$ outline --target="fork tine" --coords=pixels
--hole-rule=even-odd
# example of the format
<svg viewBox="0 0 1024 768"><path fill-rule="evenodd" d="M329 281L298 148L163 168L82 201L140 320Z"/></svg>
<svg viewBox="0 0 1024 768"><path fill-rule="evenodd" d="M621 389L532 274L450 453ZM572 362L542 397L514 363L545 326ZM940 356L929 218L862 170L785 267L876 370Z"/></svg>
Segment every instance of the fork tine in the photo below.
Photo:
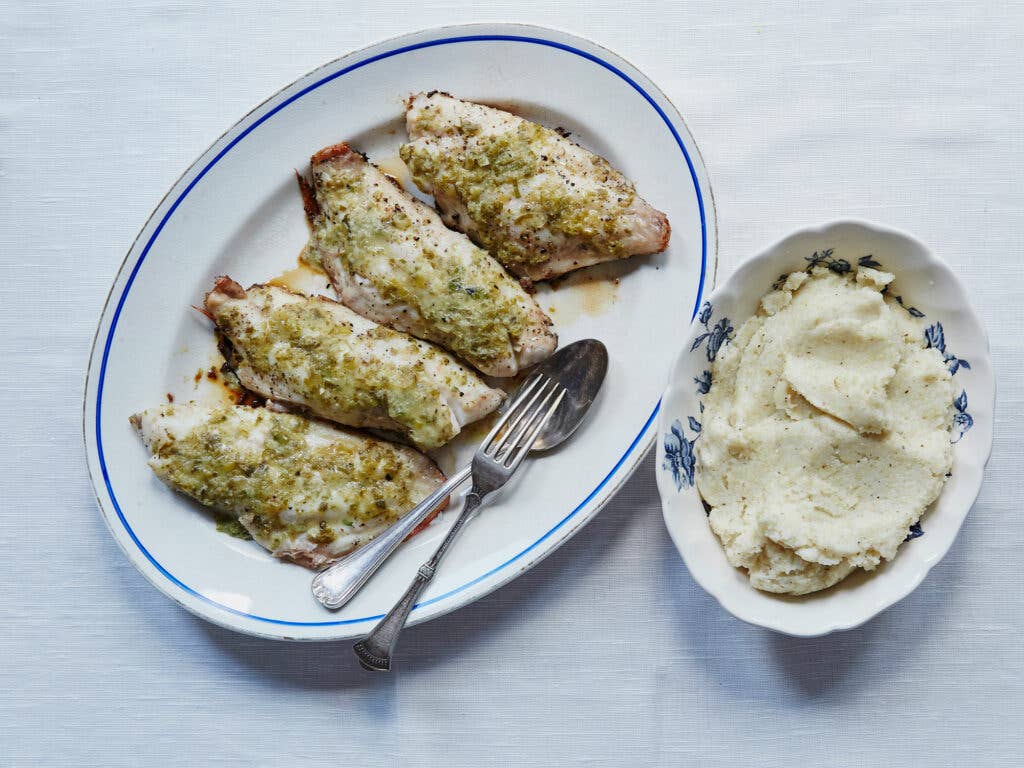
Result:
<svg viewBox="0 0 1024 768"><path fill-rule="evenodd" d="M535 418L531 420L531 427L525 439L521 440L517 446L506 454L503 464L510 471L514 471L528 454L540 433L557 410L567 391L562 388L554 400L549 406L540 408Z"/></svg>
<svg viewBox="0 0 1024 768"><path fill-rule="evenodd" d="M539 408L543 407L543 401L559 385L555 381L544 378L542 386L535 391L529 401L509 423L506 430L495 443L492 449L487 452L497 458L503 454L506 450L515 445L523 433L527 428L530 421Z"/></svg>
<svg viewBox="0 0 1024 768"><path fill-rule="evenodd" d="M557 410L567 391L560 386L553 389L531 417L525 430L526 434L515 444L510 447L502 460L503 465L510 470L514 470L529 452L538 436L549 420Z"/></svg>
<svg viewBox="0 0 1024 768"><path fill-rule="evenodd" d="M507 424L511 418L517 414L523 402L536 388L542 378L541 374L534 373L522 384L516 394L514 399L509 405L504 414L498 420L481 443L481 448L486 449Z"/></svg>
<svg viewBox="0 0 1024 768"><path fill-rule="evenodd" d="M495 441L493 445L487 445L485 453L497 457L515 436L522 432L522 423L524 419L529 419L530 415L537 409L537 401L546 396L546 392L550 391L552 385L557 383L541 375L541 386L531 392L529 399L524 405L519 408L517 413L510 418L504 432Z"/></svg>

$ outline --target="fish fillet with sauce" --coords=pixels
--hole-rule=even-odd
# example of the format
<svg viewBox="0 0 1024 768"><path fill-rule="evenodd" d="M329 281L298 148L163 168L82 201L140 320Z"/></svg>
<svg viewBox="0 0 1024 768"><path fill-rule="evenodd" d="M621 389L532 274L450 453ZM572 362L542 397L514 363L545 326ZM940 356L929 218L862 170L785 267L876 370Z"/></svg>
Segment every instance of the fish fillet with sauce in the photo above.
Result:
<svg viewBox="0 0 1024 768"><path fill-rule="evenodd" d="M278 557L312 568L321 568L378 535L444 482L444 476L431 460L414 450L290 414L240 406L211 406L191 403L150 408L130 418L151 454L148 465L166 485L219 512L233 516L257 542Z"/></svg>
<svg viewBox="0 0 1024 768"><path fill-rule="evenodd" d="M671 235L668 218L638 195L633 184L604 160L552 130L502 110L462 100L441 92L419 93L408 100L406 117L409 142L402 146L401 155L420 190L432 194L446 224L468 234L516 276L537 281L601 262L664 251Z"/></svg>
<svg viewBox="0 0 1024 768"><path fill-rule="evenodd" d="M401 188L399 184L344 143L318 151L311 159L312 188L299 178L306 210L313 230L305 258L325 269L343 304L379 323L441 345L486 374L506 377L548 357L557 346L557 337L550 329L551 321L515 279L465 235L446 228L437 213Z"/></svg>
<svg viewBox="0 0 1024 768"><path fill-rule="evenodd" d="M243 386L271 400L298 406L319 417L350 426L396 431L423 449L439 447L454 438L464 426L485 416L498 407L504 395L446 352L429 343L378 324L325 297L309 297L272 285L254 285L247 290L227 277L221 277L207 296L204 305L228 343L221 347Z"/></svg>

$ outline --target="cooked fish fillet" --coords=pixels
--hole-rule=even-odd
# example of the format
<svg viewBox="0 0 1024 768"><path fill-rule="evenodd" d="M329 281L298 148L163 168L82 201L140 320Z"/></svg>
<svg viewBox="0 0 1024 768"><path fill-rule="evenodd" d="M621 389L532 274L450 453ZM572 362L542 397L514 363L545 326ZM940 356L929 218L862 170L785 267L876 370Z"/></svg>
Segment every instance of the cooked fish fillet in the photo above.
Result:
<svg viewBox="0 0 1024 768"><path fill-rule="evenodd" d="M433 196L446 224L467 233L515 275L533 280L547 279L594 263L663 251L671 237L668 219L638 195L633 184L604 160L551 130L498 109L464 101L443 93L417 94L408 100L406 118L410 141L401 147L401 155L418 187Z"/></svg>
<svg viewBox="0 0 1024 768"><path fill-rule="evenodd" d="M370 319L443 346L488 375L508 376L551 355L558 339L550 329L551 321L517 282L502 267L464 235L445 228L437 213L404 191L400 185L343 143L319 151L311 160L313 189L302 188L313 231L306 258L325 269L344 304Z"/></svg>
<svg viewBox="0 0 1024 768"><path fill-rule="evenodd" d="M313 568L321 568L379 534L439 486L445 478L432 461L417 451L290 414L240 406L211 406L189 403L148 409L130 418L152 455L148 465L165 484L218 511L234 516L256 541L276 556Z"/></svg>
<svg viewBox="0 0 1024 768"><path fill-rule="evenodd" d="M221 277L205 299L205 307L229 343L223 346L226 358L244 387L272 400L302 407L317 416L351 426L397 431L422 448L440 447L458 434L462 427L495 410L505 394L486 385L479 376L438 347L378 324L325 297L307 297L277 286L255 285L246 290L228 277Z"/></svg>

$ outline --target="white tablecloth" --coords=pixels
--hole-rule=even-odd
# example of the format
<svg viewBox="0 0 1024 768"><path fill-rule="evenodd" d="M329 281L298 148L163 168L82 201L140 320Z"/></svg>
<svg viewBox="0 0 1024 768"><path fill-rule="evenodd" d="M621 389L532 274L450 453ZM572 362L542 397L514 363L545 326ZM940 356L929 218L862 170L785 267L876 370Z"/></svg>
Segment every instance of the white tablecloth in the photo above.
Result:
<svg viewBox="0 0 1024 768"><path fill-rule="evenodd" d="M544 765L1020 765L1024 760L1024 592L1019 565L1024 548L1021 430L1024 426L1024 197L1019 177L1024 157L1024 5L982 2L700 4L591 1L574 8L566 3L378 0L371 3L175 2L61 3L0 0L0 255L4 268L2 314L3 505L0 540L0 765L215 766L292 765L425 766ZM565 28L608 45L646 71L674 100L702 148L718 204L720 272L794 228L852 214L903 228L932 244L960 273L990 331L999 388L995 448L982 494L949 555L913 595L859 630L803 642L747 626L725 614L686 573L661 523L651 458L595 522L538 568L473 606L407 632L397 673L373 677L357 669L348 644L297 645L254 640L205 624L161 596L128 564L104 526L91 494L81 447L82 380L96 320L117 265L156 201L196 155L256 102L316 65L372 41L420 27L475 20L521 20Z"/></svg>

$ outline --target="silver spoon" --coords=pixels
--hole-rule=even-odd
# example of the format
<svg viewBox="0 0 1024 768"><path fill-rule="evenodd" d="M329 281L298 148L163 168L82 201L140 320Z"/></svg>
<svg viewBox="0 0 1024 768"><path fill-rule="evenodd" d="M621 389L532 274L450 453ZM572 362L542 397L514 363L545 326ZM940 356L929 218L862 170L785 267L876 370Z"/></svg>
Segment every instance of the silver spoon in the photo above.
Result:
<svg viewBox="0 0 1024 768"><path fill-rule="evenodd" d="M568 345L534 368L533 372L545 375L562 385L566 392L560 407L547 422L532 446L531 452L546 451L560 444L578 429L602 385L608 364L607 350L599 340L586 339ZM345 605L419 524L431 514L453 491L471 476L471 466L466 466L379 536L315 576L312 583L313 596L328 609L336 609ZM506 405L516 399L514 395L506 400Z"/></svg>

